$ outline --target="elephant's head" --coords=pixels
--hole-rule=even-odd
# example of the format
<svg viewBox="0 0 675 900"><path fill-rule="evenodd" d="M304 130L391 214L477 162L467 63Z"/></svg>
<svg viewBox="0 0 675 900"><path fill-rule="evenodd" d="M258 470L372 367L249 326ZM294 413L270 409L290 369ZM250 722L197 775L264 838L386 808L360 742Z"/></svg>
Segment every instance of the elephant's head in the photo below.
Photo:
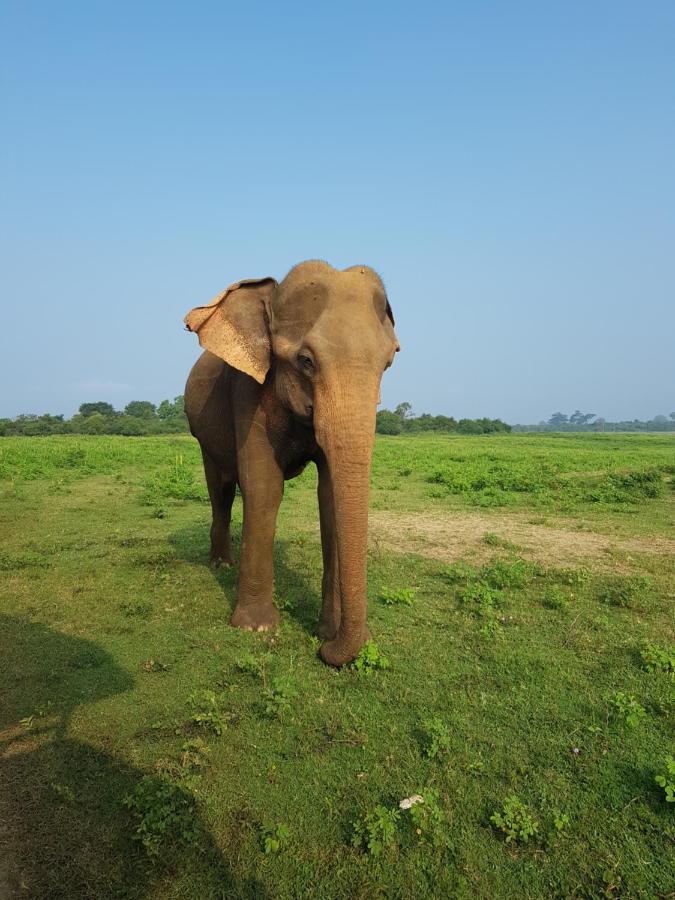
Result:
<svg viewBox="0 0 675 900"><path fill-rule="evenodd" d="M356 266L340 271L321 261L311 261L295 266L280 284L271 279L235 284L210 305L193 310L185 319L189 329L198 332L201 345L261 383L273 378L277 397L298 419L314 426L316 439L325 456L331 480L334 501L342 606L342 617L337 639L324 645L321 653L328 663L341 664L354 657L365 637L366 558L369 480L381 375L391 364L399 346L394 330L394 318L380 277L367 266Z"/></svg>

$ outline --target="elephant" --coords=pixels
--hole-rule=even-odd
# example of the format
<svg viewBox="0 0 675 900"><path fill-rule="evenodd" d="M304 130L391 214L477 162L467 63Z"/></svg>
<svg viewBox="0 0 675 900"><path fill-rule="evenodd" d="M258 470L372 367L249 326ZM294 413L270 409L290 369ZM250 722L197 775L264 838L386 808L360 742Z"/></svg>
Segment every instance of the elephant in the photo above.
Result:
<svg viewBox="0 0 675 900"><path fill-rule="evenodd" d="M295 265L280 283L271 277L235 282L208 305L194 308L184 318L188 330L196 333L203 352L189 374L185 392L185 409L192 434L200 444L212 513L210 564L231 565L230 517L237 484L243 500L243 520L237 598L230 625L262 632L276 627L281 619L273 601L273 548L276 519L286 481L300 474L310 461L317 465L319 518L323 560L322 605L318 629L321 658L337 668L353 660L370 636L366 620L367 543L369 483L381 379L400 347L394 329L394 318L381 277L365 264L339 270L324 261L312 260Z"/></svg>

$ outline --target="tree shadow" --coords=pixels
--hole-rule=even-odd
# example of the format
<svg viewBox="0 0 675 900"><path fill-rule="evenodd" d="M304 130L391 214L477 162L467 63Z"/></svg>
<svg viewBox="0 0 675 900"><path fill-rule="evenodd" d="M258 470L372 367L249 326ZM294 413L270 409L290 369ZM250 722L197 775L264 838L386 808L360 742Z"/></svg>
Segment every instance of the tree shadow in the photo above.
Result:
<svg viewBox="0 0 675 900"><path fill-rule="evenodd" d="M90 641L64 634L29 620L0 614L0 898L140 898L154 888L167 895L174 880L189 877L190 895L198 897L266 897L265 891L257 881L233 876L207 828L198 820L199 844L151 866L139 844L132 840L134 821L122 803L147 773L69 735L69 725L78 708L131 690L134 682L101 647Z"/></svg>
<svg viewBox="0 0 675 900"><path fill-rule="evenodd" d="M293 541L276 538L274 546L274 562L275 590L280 608L311 634L316 634L321 604L321 580L322 564L320 559L316 567L315 584L311 584L309 578L303 575L301 566L293 559ZM210 539L210 521L198 521L177 530L170 535L169 540L179 558L192 563L208 566ZM222 567L210 570L221 589L227 604L223 616L228 620L234 608L239 574L238 561L240 557L241 525L231 524L231 542L235 564L229 568Z"/></svg>

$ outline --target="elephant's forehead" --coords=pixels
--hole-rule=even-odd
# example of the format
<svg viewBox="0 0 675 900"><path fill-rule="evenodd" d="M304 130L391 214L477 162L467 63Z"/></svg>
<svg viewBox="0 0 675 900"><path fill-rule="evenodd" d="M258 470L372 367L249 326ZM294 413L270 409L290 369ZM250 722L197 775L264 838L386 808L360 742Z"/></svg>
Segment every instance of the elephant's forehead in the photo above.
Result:
<svg viewBox="0 0 675 900"><path fill-rule="evenodd" d="M331 294L330 289L322 282L308 280L298 284L288 285L282 284L273 303L274 313L274 331L281 333L292 339L299 339L313 327L326 308Z"/></svg>
<svg viewBox="0 0 675 900"><path fill-rule="evenodd" d="M381 324L378 320L371 290L367 295L355 294L342 296L339 303L327 303L323 311L317 318L307 335L310 345L328 347L335 351L347 355L353 350L358 356L366 352L375 353L381 334Z"/></svg>
<svg viewBox="0 0 675 900"><path fill-rule="evenodd" d="M342 327L351 328L362 318L366 320L373 315L373 283L357 271L342 272L326 267L307 271L307 277L287 279L281 284L274 302L274 313L275 331L283 333L290 338L300 338L319 325L321 331L325 328L338 332Z"/></svg>
<svg viewBox="0 0 675 900"><path fill-rule="evenodd" d="M323 284L333 287L337 290L345 290L348 286L371 285L375 283L383 290L385 290L379 275L370 267L364 264L355 265L342 270L336 269L328 263L322 260L309 260L294 266L280 284L281 294L290 293L307 284Z"/></svg>

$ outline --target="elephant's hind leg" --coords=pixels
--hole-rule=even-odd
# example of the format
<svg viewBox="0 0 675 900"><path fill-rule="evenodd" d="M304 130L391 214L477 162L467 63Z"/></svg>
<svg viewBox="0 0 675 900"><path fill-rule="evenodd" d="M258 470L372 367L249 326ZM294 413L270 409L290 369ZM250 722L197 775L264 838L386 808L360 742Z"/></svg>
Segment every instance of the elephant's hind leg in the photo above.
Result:
<svg viewBox="0 0 675 900"><path fill-rule="evenodd" d="M215 568L221 565L228 566L233 565L230 534L231 510L235 495L236 487L235 482L225 482L221 468L204 452L202 453L207 484L212 510L212 524L210 532L210 565Z"/></svg>

